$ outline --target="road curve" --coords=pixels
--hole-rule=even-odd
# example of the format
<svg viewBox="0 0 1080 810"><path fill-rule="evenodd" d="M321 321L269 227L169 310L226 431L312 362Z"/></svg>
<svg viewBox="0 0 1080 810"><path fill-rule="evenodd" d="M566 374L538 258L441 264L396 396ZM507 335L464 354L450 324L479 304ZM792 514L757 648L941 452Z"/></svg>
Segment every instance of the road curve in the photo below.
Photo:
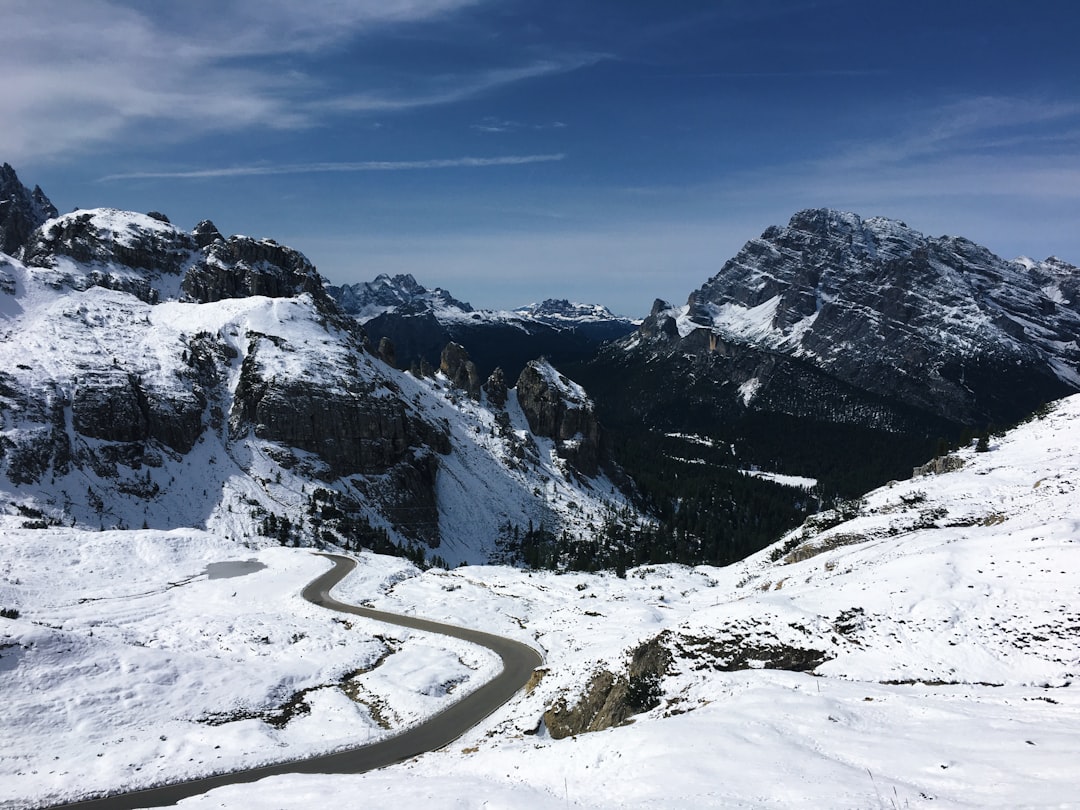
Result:
<svg viewBox="0 0 1080 810"><path fill-rule="evenodd" d="M381 768L446 746L500 707L525 685L543 659L536 650L522 643L488 633L413 617L354 606L335 599L328 594L357 564L354 559L340 555L321 554L334 563L334 567L313 580L302 592L302 597L319 606L421 631L438 633L481 645L495 652L502 660L503 670L492 680L422 723L386 740L333 753L62 805L56 807L101 810L126 810L173 805L181 800L226 785L251 782L271 776L294 773L353 774Z"/></svg>

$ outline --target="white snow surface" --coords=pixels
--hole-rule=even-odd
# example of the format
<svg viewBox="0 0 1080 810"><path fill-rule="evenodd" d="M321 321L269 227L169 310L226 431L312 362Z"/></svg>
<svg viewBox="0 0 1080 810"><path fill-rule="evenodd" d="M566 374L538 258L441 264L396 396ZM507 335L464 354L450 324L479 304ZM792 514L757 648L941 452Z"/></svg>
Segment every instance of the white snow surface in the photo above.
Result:
<svg viewBox="0 0 1080 810"><path fill-rule="evenodd" d="M817 486L817 479L808 477L782 474L752 469L747 470L739 470L742 474L770 481L785 486L806 490L808 491Z"/></svg>
<svg viewBox="0 0 1080 810"><path fill-rule="evenodd" d="M182 808L346 807L513 808L1044 808L1075 807L1080 787L1080 518L1080 397L1072 397L1046 415L991 441L990 452L963 451L961 470L883 486L843 513L823 513L758 555L728 568L667 566L633 569L625 579L604 575L531 573L492 565L420 572L404 561L371 556L335 590L339 598L481 628L535 644L547 660L540 680L448 748L378 772L358 776L290 775L216 790L181 803ZM282 755L372 733L369 715L332 689L318 691L311 714L278 731L255 719L204 727L192 719L237 707L264 708L295 688L329 681L371 659L384 628L344 628L332 615L298 600L297 590L325 564L301 550L243 550L204 533L30 531L10 517L2 541L0 603L21 610L20 619L1 621L0 686L12 709L1 714L0 784L11 807L105 785L133 784L243 760ZM598 668L624 674L631 649L659 636L674 658L662 680L659 705L620 727L555 741L541 721L543 711L565 697L571 706ZM398 714L429 712L432 687L484 669L480 659L436 652L446 641L428 637L388 658L402 692L389 701ZM249 557L268 568L235 579L209 580L197 576L208 561ZM429 666L430 675L402 678Z"/></svg>

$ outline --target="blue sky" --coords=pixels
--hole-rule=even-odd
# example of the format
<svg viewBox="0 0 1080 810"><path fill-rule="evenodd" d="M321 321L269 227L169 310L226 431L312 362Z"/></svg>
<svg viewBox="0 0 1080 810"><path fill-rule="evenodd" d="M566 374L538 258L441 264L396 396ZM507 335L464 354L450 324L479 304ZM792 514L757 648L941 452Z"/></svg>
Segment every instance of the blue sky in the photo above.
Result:
<svg viewBox="0 0 1080 810"><path fill-rule="evenodd" d="M477 306L507 308L552 296L602 303L626 315L643 315L657 296L681 303L750 238L802 208L824 206L898 218L927 233L966 235L1006 257L1056 255L1080 265L1080 6L1069 0L748 1L484 0L194 0L172 3L107 0L0 0L4 23L0 32L0 160L13 164L25 183L41 185L61 210L99 206L162 211L183 228L210 217L223 232L271 237L304 251L334 283L368 280L381 272L411 272L425 286L442 286Z"/></svg>

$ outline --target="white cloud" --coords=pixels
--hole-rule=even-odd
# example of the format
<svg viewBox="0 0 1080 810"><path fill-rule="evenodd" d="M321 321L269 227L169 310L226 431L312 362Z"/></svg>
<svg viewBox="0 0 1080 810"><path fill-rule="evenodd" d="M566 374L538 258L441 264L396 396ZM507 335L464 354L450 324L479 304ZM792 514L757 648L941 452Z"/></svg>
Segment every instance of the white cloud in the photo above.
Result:
<svg viewBox="0 0 1080 810"><path fill-rule="evenodd" d="M407 161L372 161L289 164L212 168L184 171L136 172L108 175L99 179L105 181L128 179L145 179L158 178L189 179L319 173L342 173L372 171L398 171L509 166L558 161L565 159L564 153L487 157L468 157Z"/></svg>
<svg viewBox="0 0 1080 810"><path fill-rule="evenodd" d="M960 100L928 109L910 111L903 113L909 119L897 134L845 145L834 155L824 161L832 168L857 168L881 166L928 159L950 153L970 154L978 150L1014 148L1040 139L1043 125L1056 125L1080 118L1080 103L988 96L980 96Z"/></svg>
<svg viewBox="0 0 1080 810"><path fill-rule="evenodd" d="M554 60L543 60L512 68L499 68L468 75L448 74L429 78L427 90L410 93L392 93L384 91L365 92L331 98L310 104L312 110L347 112L373 112L396 111L447 104L471 98L500 87L529 79L569 72L605 59L604 54L586 54Z"/></svg>
<svg viewBox="0 0 1080 810"><path fill-rule="evenodd" d="M294 67L282 68L279 57L316 55L383 27L434 20L473 4L479 0L310 0L302 4L284 0L193 0L182 4L122 2L118 0L7 0L0 32L0 104L6 123L0 130L0 155L10 163L73 156L100 146L151 137L179 142L205 133L243 130L252 127L287 129L320 125L328 115L353 112L393 111L457 101L516 81L573 69L589 61L585 58L558 59L458 75L421 76L411 92L377 86L337 98L316 78ZM274 61L274 69L256 69L260 62Z"/></svg>

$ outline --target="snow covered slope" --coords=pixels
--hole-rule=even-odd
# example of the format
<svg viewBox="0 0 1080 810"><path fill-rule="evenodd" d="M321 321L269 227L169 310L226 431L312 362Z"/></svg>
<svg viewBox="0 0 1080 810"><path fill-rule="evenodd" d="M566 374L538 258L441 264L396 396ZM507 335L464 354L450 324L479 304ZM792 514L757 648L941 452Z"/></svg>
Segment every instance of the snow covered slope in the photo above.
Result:
<svg viewBox="0 0 1080 810"><path fill-rule="evenodd" d="M207 221L188 234L162 218L98 208L52 219L35 232L22 254L26 262L0 255L0 501L8 510L23 509L31 523L99 528L204 528L240 541L368 546L391 543L433 553L450 563L486 561L501 526L535 523L580 536L591 522L626 504L602 475L577 475L557 453L553 439L532 436L513 390L496 407L481 392L474 401L440 373L420 380L389 367L368 350L363 333L324 292L324 281L302 254L271 241L239 236L225 238Z"/></svg>
<svg viewBox="0 0 1080 810"><path fill-rule="evenodd" d="M472 625L537 644L547 660L531 687L457 744L398 766L362 776L286 776L228 788L186 801L182 807L312 808L364 799L365 806L453 808L499 802L523 808L877 807L942 808L1068 807L1075 801L1080 750L1080 622L1077 575L1080 570L1080 397L1072 397L1004 436L991 438L989 452L961 451L937 475L892 483L839 510L821 514L770 549L731 568L661 566L633 569L626 576L558 575L482 566L421 572L404 561L365 555L357 572L334 591L342 599ZM22 614L3 623L0 676L18 711L0 716L5 739L29 738L0 759L8 801L20 807L36 796L143 779L185 773L274 751L314 750L320 722L330 734L369 733L365 712L328 689L312 693L311 714L271 727L264 717L291 688L335 681L353 662L333 644L342 628L319 626L319 617L291 600L277 609L269 591L296 587L315 565L302 550L277 549L250 554L268 568L225 583L189 577L228 553L219 541L190 533L30 531L6 519L0 602ZM416 689L481 675L484 663L460 651L444 656L418 638L413 670L406 649L393 655ZM110 656L120 707L99 719L96 686L85 701L71 699L70 678L91 673ZM171 700L147 707L155 693L192 679L191 662L207 655L216 660L203 677L212 686L191 711ZM211 728L191 718L221 712L232 696L250 714ZM333 651L317 672L292 660L290 648ZM215 679L235 662L254 667L254 681ZM196 633L186 622L193 599L212 607ZM417 699L400 692L389 702L395 712L418 711ZM292 675L285 690L268 689L274 667ZM77 732L35 745L60 724ZM255 598L258 618L240 603ZM374 628L356 628L372 644Z"/></svg>
<svg viewBox="0 0 1080 810"><path fill-rule="evenodd" d="M582 575L524 577L507 569L471 568L451 573L431 572L403 581L375 603L386 608L421 603L431 615L483 625L543 644L548 665L534 689L452 749L374 774L356 777L281 777L250 787L226 788L185 804L191 807L253 808L272 797L285 807L310 807L362 792L379 808L403 801L439 808L458 807L464 795L521 807L660 808L738 807L949 808L1069 807L1076 801L1080 742L1080 614L1077 610L1080 560L1080 397L1072 397L1044 416L992 441L988 453L960 452L958 471L883 486L840 514L821 515L772 548L741 564L722 569L669 566L632 570L626 580ZM620 680L624 695L655 706L626 725L554 740L552 724L601 717L619 702Z"/></svg>

